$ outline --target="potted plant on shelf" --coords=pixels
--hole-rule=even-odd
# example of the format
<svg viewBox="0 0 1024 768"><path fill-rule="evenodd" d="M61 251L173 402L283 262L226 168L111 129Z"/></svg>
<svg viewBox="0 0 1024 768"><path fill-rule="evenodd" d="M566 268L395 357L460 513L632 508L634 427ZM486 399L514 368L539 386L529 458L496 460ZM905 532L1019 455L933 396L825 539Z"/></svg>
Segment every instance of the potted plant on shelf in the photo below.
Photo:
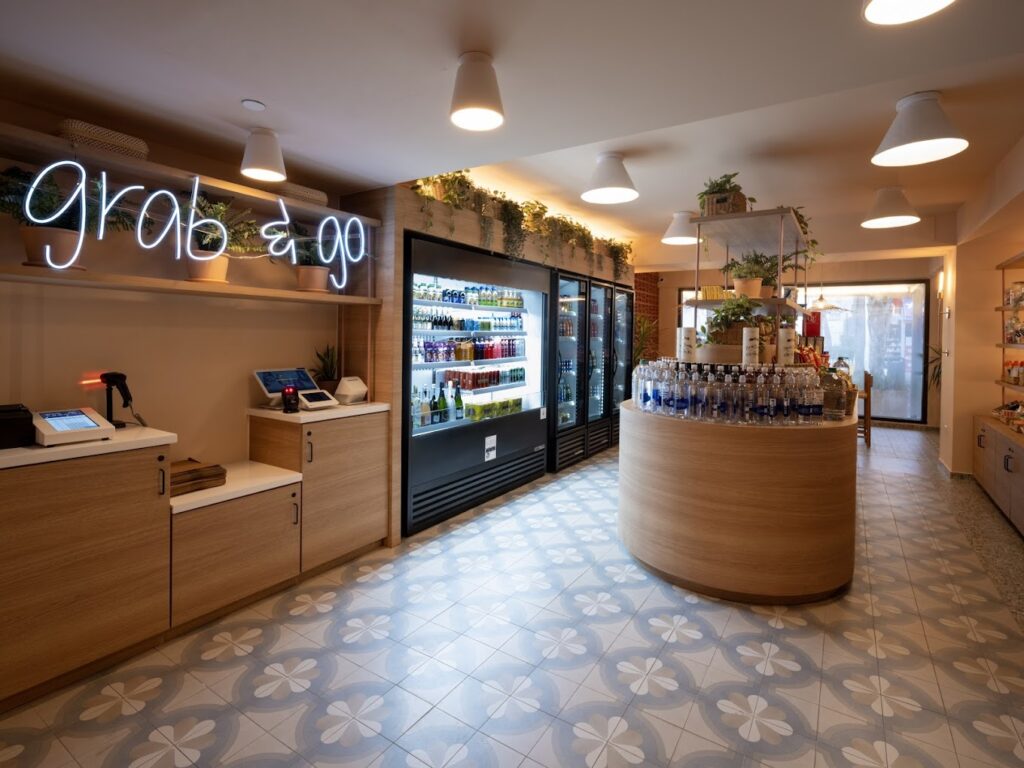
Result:
<svg viewBox="0 0 1024 768"><path fill-rule="evenodd" d="M298 290L310 292L327 293L330 268L322 263L319 258L316 241L314 238L310 238L306 229L297 223L292 225L296 235L295 241L297 262L296 271L298 282Z"/></svg>
<svg viewBox="0 0 1024 768"><path fill-rule="evenodd" d="M705 325L701 326L698 336L697 363L727 364L741 362L743 327L759 327L759 320L753 311L762 305L748 297L736 297L724 300L713 313Z"/></svg>
<svg viewBox="0 0 1024 768"><path fill-rule="evenodd" d="M37 224L29 219L24 210L24 199L36 175L15 165L0 173L0 213L6 213L18 222L26 254L26 265L48 267L44 254L44 245L51 246L51 259L58 264L68 263L78 243L81 222L79 206L75 205L52 222L44 225ZM66 199L52 175L47 175L37 185L33 196L32 207L35 214L44 218L59 209ZM113 208L106 217L105 228L110 231L128 231L135 228L138 218L121 208ZM92 191L96 194L89 198L85 207L85 232L90 235L97 231L99 224L98 182L93 182ZM83 269L78 263L72 268Z"/></svg>
<svg viewBox="0 0 1024 768"><path fill-rule="evenodd" d="M774 278L775 273L771 268L771 257L756 251L741 255L739 260L727 262L722 269L723 275L732 278L734 283L734 292L739 296L754 298L762 297L761 289L764 284Z"/></svg>
<svg viewBox="0 0 1024 768"><path fill-rule="evenodd" d="M332 393L337 389L339 381L337 348L327 344L323 350L314 350L318 362L312 371L313 376L320 388Z"/></svg>
<svg viewBox="0 0 1024 768"><path fill-rule="evenodd" d="M741 213L746 211L749 204L756 202L755 198L745 196L740 185L735 180L739 172L724 174L717 178L708 179L704 188L697 196L702 216L713 216L734 213Z"/></svg>
<svg viewBox="0 0 1024 768"><path fill-rule="evenodd" d="M197 259L187 258L188 279L192 281L226 283L230 254L254 254L261 248L259 224L250 217L251 211L247 209L241 211L233 209L231 200L215 202L200 193L193 206L188 200L183 203L183 215L187 214L189 207L194 209L197 218L212 219L221 223L227 232L227 242L223 244L221 232L213 227L196 229L194 233L195 252L201 256L210 256L223 248L223 253L215 258Z"/></svg>

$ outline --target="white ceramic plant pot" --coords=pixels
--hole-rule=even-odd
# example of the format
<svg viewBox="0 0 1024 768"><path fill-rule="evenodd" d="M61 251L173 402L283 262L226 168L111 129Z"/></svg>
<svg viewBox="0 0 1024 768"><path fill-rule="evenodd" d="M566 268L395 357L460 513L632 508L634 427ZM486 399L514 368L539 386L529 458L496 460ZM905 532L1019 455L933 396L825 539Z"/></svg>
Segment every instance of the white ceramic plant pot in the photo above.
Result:
<svg viewBox="0 0 1024 768"><path fill-rule="evenodd" d="M742 345L720 344L706 344L696 348L696 362L702 364L738 364L741 362L742 350Z"/></svg>
<svg viewBox="0 0 1024 768"><path fill-rule="evenodd" d="M758 277L756 278L735 278L733 290L737 296L744 296L750 298L759 298L762 284L762 278Z"/></svg>
<svg viewBox="0 0 1024 768"><path fill-rule="evenodd" d="M26 255L26 265L45 267L50 267L44 256L44 246L51 245L51 258L54 263L61 265L66 264L75 250L78 240L78 231L52 227L38 227L21 225L20 232ZM81 254L71 268L84 269L80 264Z"/></svg>
<svg viewBox="0 0 1024 768"><path fill-rule="evenodd" d="M191 258L186 258L188 281L200 282L227 283L227 274L229 263L229 258L223 254L215 258L199 260ZM214 252L197 250L196 253L202 257Z"/></svg>
<svg viewBox="0 0 1024 768"><path fill-rule="evenodd" d="M329 267L323 266L316 266L301 265L297 266L298 288L301 291L327 293L328 278L330 271Z"/></svg>

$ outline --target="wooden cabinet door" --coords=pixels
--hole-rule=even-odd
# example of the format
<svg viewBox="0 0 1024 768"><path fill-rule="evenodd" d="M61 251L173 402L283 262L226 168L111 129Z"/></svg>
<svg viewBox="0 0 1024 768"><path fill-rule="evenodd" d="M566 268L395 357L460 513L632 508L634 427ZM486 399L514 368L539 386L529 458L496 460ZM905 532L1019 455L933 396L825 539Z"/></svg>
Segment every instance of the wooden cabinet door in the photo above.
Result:
<svg viewBox="0 0 1024 768"><path fill-rule="evenodd" d="M993 443L993 432L981 417L975 417L974 424L973 470L976 481L991 495L994 476L995 451Z"/></svg>
<svg viewBox="0 0 1024 768"><path fill-rule="evenodd" d="M172 521L172 625L177 626L215 611L299 574L301 501L301 485L294 484L174 515Z"/></svg>
<svg viewBox="0 0 1024 768"><path fill-rule="evenodd" d="M0 470L0 700L166 631L169 625L170 508L166 482L170 464L163 457L164 448L157 447Z"/></svg>
<svg viewBox="0 0 1024 768"><path fill-rule="evenodd" d="M388 413L379 413L306 424L302 449L303 497L302 546L302 569L307 570L345 555L361 547L386 537L388 514Z"/></svg>
<svg viewBox="0 0 1024 768"><path fill-rule="evenodd" d="M1014 479L1013 473L1015 468L1024 472L1024 467L1014 467L1018 462L1019 457L1014 445L1003 435L990 430L995 448L995 458L994 477L990 494L994 502L1006 514L1010 511L1011 503L1012 483Z"/></svg>

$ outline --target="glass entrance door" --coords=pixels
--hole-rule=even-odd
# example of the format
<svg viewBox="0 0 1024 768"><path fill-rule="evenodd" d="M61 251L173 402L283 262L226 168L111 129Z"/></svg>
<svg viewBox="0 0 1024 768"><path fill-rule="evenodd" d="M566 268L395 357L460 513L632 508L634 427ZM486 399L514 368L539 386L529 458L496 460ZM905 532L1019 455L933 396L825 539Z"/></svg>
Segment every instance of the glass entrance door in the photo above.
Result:
<svg viewBox="0 0 1024 768"><path fill-rule="evenodd" d="M586 342L585 330L586 324L586 282L578 279L560 277L558 286L557 317L556 375L557 423L558 431L582 426L586 365L585 356Z"/></svg>
<svg viewBox="0 0 1024 768"><path fill-rule="evenodd" d="M614 328L614 338L612 356L612 404L613 412L617 412L621 403L633 395L628 390L632 366L633 302L633 293L616 288L615 293Z"/></svg>
<svg viewBox="0 0 1024 768"><path fill-rule="evenodd" d="M592 283L590 287L589 313L589 341L587 365L587 383L588 421L592 422L609 416L610 412L606 396L611 356L610 334L612 307L612 291L610 287Z"/></svg>

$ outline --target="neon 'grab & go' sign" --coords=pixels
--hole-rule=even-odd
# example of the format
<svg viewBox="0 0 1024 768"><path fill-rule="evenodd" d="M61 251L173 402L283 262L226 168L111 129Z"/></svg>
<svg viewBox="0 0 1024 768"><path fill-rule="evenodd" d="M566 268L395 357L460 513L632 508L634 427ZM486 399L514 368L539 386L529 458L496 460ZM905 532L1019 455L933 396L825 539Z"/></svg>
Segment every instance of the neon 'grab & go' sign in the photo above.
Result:
<svg viewBox="0 0 1024 768"><path fill-rule="evenodd" d="M224 224L216 219L197 217L195 206L199 193L199 176L193 178L190 201L185 216L177 196L168 189L159 189L150 193L141 204L134 234L140 248L150 251L169 239L173 242L174 259L180 260L182 256L199 261L211 260L222 255L228 248L228 232ZM79 225L75 249L63 263L56 261L50 244L44 245L43 254L48 266L60 270L73 266L80 256L87 228L88 174L81 164L71 159L52 163L37 174L24 197L23 209L27 219L36 225L46 225L77 209ZM317 229L316 250L318 261L326 267L338 262L338 276L332 270L330 277L331 285L337 290L343 289L347 283L349 263L359 263L367 255L367 239L365 227L359 217L350 217L343 224L336 215L328 215L321 220ZM262 226L259 235L268 242L267 253L273 257L287 257L293 265L298 263L296 240L289 230L291 219L284 201L278 198L281 217ZM43 216L33 211L33 199L41 182L49 176L64 169L75 172L76 180L66 199L53 211ZM106 218L124 197L133 192L146 192L142 185L129 185L110 195L106 171L100 172L99 185L97 240L103 240L106 233ZM146 239L146 222L153 207L164 200L169 209L164 225L150 240ZM209 233L212 228L218 231L219 247L216 251L198 251L193 248L193 235L198 231Z"/></svg>

